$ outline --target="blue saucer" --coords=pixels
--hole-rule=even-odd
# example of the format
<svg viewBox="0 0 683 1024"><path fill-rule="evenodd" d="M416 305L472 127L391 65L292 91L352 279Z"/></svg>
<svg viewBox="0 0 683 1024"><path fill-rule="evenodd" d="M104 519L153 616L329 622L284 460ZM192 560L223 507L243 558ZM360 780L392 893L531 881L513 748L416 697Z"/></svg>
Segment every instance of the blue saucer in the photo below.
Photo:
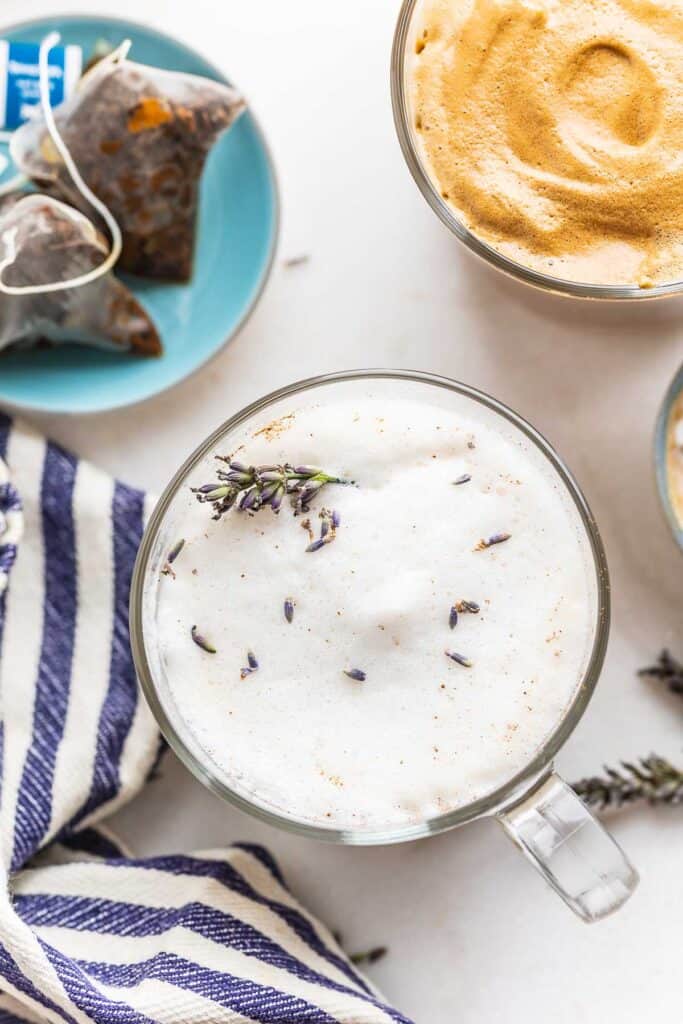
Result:
<svg viewBox="0 0 683 1024"><path fill-rule="evenodd" d="M278 233L278 195L273 166L262 133L253 115L248 110L215 146L203 172L195 268L192 281L185 285L164 285L129 278L125 280L150 313L165 345L160 359L143 359L75 345L0 354L0 400L17 406L47 411L80 413L100 411L142 401L174 385L204 364L234 336L257 303L270 272ZM28 22L0 31L2 39L40 41L49 31L59 30L64 44L80 44L86 61L98 40L104 39L115 45L127 38L132 39L131 60L222 80L221 73L191 49L153 29L120 19L64 16ZM16 171L10 166L0 180L8 179Z"/></svg>

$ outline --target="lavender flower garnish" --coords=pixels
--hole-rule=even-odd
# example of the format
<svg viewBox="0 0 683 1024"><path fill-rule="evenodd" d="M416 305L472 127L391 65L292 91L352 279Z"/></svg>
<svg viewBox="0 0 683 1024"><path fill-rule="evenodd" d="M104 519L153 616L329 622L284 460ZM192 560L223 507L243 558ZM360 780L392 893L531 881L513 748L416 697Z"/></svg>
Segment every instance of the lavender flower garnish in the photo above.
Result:
<svg viewBox="0 0 683 1024"><path fill-rule="evenodd" d="M191 636L194 643L206 652L212 654L216 654L216 649L203 635L199 633L196 625L191 626Z"/></svg>
<svg viewBox="0 0 683 1024"><path fill-rule="evenodd" d="M465 473L458 477L453 483L455 486L464 484L468 482L472 479L470 474Z"/></svg>
<svg viewBox="0 0 683 1024"><path fill-rule="evenodd" d="M309 544L306 549L306 552L314 552L319 550L325 545L330 543L335 539L337 529L341 521L339 514L335 511L322 508L319 514L321 521L320 537Z"/></svg>
<svg viewBox="0 0 683 1024"><path fill-rule="evenodd" d="M294 603L291 598L287 598L284 602L284 615L287 622L291 624L293 620L294 612Z"/></svg>
<svg viewBox="0 0 683 1024"><path fill-rule="evenodd" d="M444 652L448 658L460 665L467 668L472 667L473 663L470 659L456 652L445 650Z"/></svg>
<svg viewBox="0 0 683 1024"><path fill-rule="evenodd" d="M217 470L218 481L191 489L199 502L212 504L214 512L213 518L218 520L235 505L238 510L254 513L267 505L277 514L285 497L289 496L295 515L307 512L312 499L329 483L348 484L353 482L330 474L315 466L294 466L288 462L282 465L253 467L237 461L218 456L219 461L226 463L229 468Z"/></svg>
<svg viewBox="0 0 683 1024"><path fill-rule="evenodd" d="M502 533L497 533L491 536L487 539L481 539L475 547L475 551L484 550L490 547L504 542L510 539L511 535L510 533L500 532Z"/></svg>
<svg viewBox="0 0 683 1024"><path fill-rule="evenodd" d="M366 679L366 673L359 669L350 669L348 670L343 670L345 675L351 679L358 682L364 682Z"/></svg>

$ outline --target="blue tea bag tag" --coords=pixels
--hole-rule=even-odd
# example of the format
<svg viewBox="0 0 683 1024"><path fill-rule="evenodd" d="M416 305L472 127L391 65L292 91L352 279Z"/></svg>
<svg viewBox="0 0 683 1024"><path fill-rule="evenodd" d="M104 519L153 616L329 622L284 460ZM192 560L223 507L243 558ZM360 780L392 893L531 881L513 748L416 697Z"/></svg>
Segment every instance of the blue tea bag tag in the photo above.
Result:
<svg viewBox="0 0 683 1024"><path fill-rule="evenodd" d="M39 57L40 43L12 42L0 39L0 130L13 130L36 114L40 107L39 76ZM55 108L69 96L81 75L82 65L82 49L78 46L70 45L65 47L57 46L51 49L48 56L48 69L51 105Z"/></svg>

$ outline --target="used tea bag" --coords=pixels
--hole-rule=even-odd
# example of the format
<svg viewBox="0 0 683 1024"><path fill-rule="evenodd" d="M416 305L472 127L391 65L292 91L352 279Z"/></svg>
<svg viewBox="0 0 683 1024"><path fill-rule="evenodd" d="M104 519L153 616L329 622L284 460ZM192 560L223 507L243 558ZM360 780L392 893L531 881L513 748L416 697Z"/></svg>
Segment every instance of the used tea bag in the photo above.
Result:
<svg viewBox="0 0 683 1024"><path fill-rule="evenodd" d="M84 76L74 94L54 112L57 127L85 182L110 211L120 226L124 243L119 265L128 272L160 280L183 282L191 277L200 176L210 148L244 109L244 101L231 86L192 75L166 71L128 61L123 48L102 59ZM24 124L12 138L11 152L17 166L40 187L89 213L49 135L43 119Z"/></svg>
<svg viewBox="0 0 683 1024"><path fill-rule="evenodd" d="M108 242L86 216L52 197L38 194L5 197L0 210L0 350L12 345L30 345L44 339L54 342L84 342L154 356L162 352L160 338L148 315L132 294L110 271L83 284L59 289L59 282L69 282L101 267L109 252Z"/></svg>

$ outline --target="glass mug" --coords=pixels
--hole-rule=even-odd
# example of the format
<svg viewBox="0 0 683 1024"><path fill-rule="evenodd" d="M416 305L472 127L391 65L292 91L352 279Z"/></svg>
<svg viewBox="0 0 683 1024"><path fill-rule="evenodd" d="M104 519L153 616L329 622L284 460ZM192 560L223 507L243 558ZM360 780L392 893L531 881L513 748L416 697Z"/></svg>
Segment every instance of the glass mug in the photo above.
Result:
<svg viewBox="0 0 683 1024"><path fill-rule="evenodd" d="M521 417L491 397L464 384L430 374L393 370L358 370L294 383L253 403L223 424L186 460L166 488L152 514L140 547L132 582L130 616L132 649L140 685L163 733L180 760L215 794L266 822L312 838L347 844L378 844L400 842L436 834L484 816L494 816L521 850L565 901L584 921L594 921L620 907L637 885L638 875L611 836L570 788L553 770L553 758L580 720L595 687L603 663L609 629L609 584L604 550L594 519L574 479L548 443ZM177 524L183 503L177 499L191 483L198 484L203 460L217 447L228 450L236 433L277 419L309 397L324 403L325 395L361 396L371 384L373 397L427 396L431 404L449 408L478 403L478 414L510 433L520 432L550 467L553 484L565 489L586 539L595 576L596 611L591 650L583 677L559 723L526 767L500 787L471 803L427 820L399 826L389 831L343 830L311 824L275 811L238 791L206 753L185 724L174 703L156 640L156 614L158 587L168 551L178 539Z"/></svg>
<svg viewBox="0 0 683 1024"><path fill-rule="evenodd" d="M411 107L409 82L410 58L415 52L418 29L417 23L422 0L403 0L395 31L391 61L391 93L394 121L400 145L408 167L421 193L442 222L474 253L496 268L525 283L549 292L581 298L624 300L637 299L650 299L680 294L683 290L683 280L645 288L635 286L598 284L568 280L537 271L505 256L470 231L453 209L442 197L431 177L422 158L418 134L415 129L415 120Z"/></svg>

